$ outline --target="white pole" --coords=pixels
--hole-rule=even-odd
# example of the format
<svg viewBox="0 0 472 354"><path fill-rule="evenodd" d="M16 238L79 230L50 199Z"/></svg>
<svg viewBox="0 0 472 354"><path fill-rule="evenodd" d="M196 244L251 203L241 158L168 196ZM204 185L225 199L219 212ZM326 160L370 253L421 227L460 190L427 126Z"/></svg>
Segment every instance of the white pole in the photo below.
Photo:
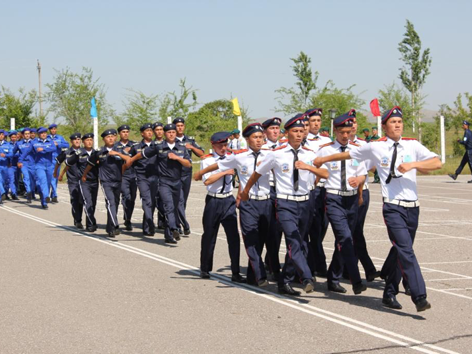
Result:
<svg viewBox="0 0 472 354"><path fill-rule="evenodd" d="M10 121L10 128L11 130L15 130L15 118L11 118Z"/></svg>
<svg viewBox="0 0 472 354"><path fill-rule="evenodd" d="M440 117L440 127L441 145L441 162L444 164L446 161L446 154L445 135L445 124L444 117L442 114Z"/></svg>
<svg viewBox="0 0 472 354"><path fill-rule="evenodd" d="M379 115L377 118L378 134L379 138L383 137L382 136L381 120L381 118Z"/></svg>
<svg viewBox="0 0 472 354"><path fill-rule="evenodd" d="M167 124L171 124L172 122L172 117L168 117L167 120Z"/></svg>
<svg viewBox="0 0 472 354"><path fill-rule="evenodd" d="M93 117L93 125L94 143L94 149L98 149L98 117Z"/></svg>
<svg viewBox="0 0 472 354"><path fill-rule="evenodd" d="M331 125L330 134L332 138L334 135L334 130L333 132L334 128L334 124L333 126L334 122L334 120L335 119L331 118Z"/></svg>

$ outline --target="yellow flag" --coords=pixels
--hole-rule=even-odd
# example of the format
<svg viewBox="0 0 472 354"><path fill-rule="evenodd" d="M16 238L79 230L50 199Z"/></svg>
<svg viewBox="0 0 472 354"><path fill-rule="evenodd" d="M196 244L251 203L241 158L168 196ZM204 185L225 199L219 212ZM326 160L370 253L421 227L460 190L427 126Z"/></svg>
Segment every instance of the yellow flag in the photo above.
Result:
<svg viewBox="0 0 472 354"><path fill-rule="evenodd" d="M239 99L235 98L231 100L231 101L233 105L233 113L237 116L241 116L241 113L239 105L238 100Z"/></svg>

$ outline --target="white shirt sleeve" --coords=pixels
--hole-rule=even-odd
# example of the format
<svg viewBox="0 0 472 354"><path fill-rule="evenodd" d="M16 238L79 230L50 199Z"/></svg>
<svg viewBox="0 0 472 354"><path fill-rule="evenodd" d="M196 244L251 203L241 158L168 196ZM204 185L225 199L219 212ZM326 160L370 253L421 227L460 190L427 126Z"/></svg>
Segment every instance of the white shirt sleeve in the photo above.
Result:
<svg viewBox="0 0 472 354"><path fill-rule="evenodd" d="M431 151L423 145L417 141L415 141L415 146L416 160L418 161L422 161L435 157L439 156L438 155Z"/></svg>
<svg viewBox="0 0 472 354"><path fill-rule="evenodd" d="M275 159L275 154L271 152L269 152L265 157L259 166L256 167L256 172L259 174L263 175L267 173L274 168L276 160Z"/></svg>
<svg viewBox="0 0 472 354"><path fill-rule="evenodd" d="M226 158L219 160L217 160L219 170L224 171L237 168L237 166L236 155L232 154L231 155L227 155Z"/></svg>
<svg viewBox="0 0 472 354"><path fill-rule="evenodd" d="M372 159L373 158L372 147L372 143L369 143L359 147L355 147L350 151L349 152L351 158L354 159L363 161L368 159Z"/></svg>

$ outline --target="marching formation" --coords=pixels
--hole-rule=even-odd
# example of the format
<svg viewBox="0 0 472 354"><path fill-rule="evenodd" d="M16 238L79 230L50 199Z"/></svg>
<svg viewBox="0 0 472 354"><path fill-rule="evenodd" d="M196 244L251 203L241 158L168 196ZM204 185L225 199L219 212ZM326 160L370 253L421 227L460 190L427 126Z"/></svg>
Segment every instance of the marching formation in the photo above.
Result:
<svg viewBox="0 0 472 354"><path fill-rule="evenodd" d="M441 168L439 157L414 139L404 138L401 107L394 107L382 116L383 138L363 132L369 141L357 137L356 111L352 110L334 119L334 140L321 133L322 108L314 108L291 118L283 125L285 136L281 135L282 119L275 117L261 123L249 124L242 132L243 140L239 139L240 131L218 132L211 136L212 153L206 155L194 139L185 134L185 120L177 117L171 124L147 123L140 127L142 141L129 141L130 126L125 125L102 132L103 146L98 150L93 149L94 134L73 133L69 143L56 133L57 125L37 129L25 128L7 133L0 129L0 190L3 200L24 195L27 203L32 203L38 194L42 208L47 209L49 202L57 202L57 183L66 173L74 224L79 229L84 229L82 216L85 212L85 228L89 233L98 230L95 215L99 187L105 198L107 217L106 231L109 238L120 234L118 207L122 203L125 230L132 231L132 217L138 189L143 208L142 231L144 236L154 236L157 228L163 229L166 243L174 244L191 233L185 212L192 178L192 154L201 159L201 169L193 175L195 180L202 180L207 190L202 220L203 226L200 263L201 277L208 280L213 269L213 258L219 227L223 226L227 239L233 281L263 287L276 280L279 293L292 296L302 295L292 285L299 282L306 293L314 292L316 277L327 278L328 291L343 293L348 291L339 281L349 279L354 294L360 294L367 288L359 270L359 260L368 283L380 277L386 281L382 304L395 310L403 308L397 299L400 281L420 312L432 307L426 298L426 288L413 248L419 213L419 204L416 187L416 171L426 172ZM369 255L363 230L370 200L368 171L374 172L381 185L383 200L383 215L392 247L381 270L377 270ZM335 236L335 250L327 267L323 243L329 224ZM246 278L240 272L240 234L249 260ZM283 238L286 245L285 261L281 264L278 256ZM236 179L239 183L236 199L233 193Z"/></svg>

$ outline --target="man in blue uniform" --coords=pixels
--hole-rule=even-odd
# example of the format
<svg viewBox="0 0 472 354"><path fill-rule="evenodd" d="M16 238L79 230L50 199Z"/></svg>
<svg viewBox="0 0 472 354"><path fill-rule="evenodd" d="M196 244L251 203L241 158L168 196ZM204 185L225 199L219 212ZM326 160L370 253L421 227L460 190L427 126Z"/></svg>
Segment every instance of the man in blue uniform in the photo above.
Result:
<svg viewBox="0 0 472 354"><path fill-rule="evenodd" d="M112 238L120 234L119 224L117 215L120 197L122 177L125 167L125 163L130 157L119 152L115 145L117 133L116 129L107 129L101 135L105 145L100 149L92 153L88 159L88 164L82 176L82 182L87 182L87 175L92 168L97 166L99 170L99 177L105 199L107 211L107 220L106 231L109 237Z"/></svg>
<svg viewBox="0 0 472 354"><path fill-rule="evenodd" d="M472 133L469 128L469 122L464 120L462 123L462 127L464 130L464 136L462 140L457 141L464 146L466 150L464 154L460 164L454 174L448 174L454 180L456 180L458 175L461 173L466 164L468 164L470 170L472 175ZM472 183L472 180L469 180L468 183Z"/></svg>
<svg viewBox="0 0 472 354"><path fill-rule="evenodd" d="M157 211L157 228L163 230L164 230L164 213L163 209L162 202L159 198L159 194L160 193L156 192L156 199L155 204ZM164 141L164 127L163 123L159 122L155 122L152 126L155 137L154 142L156 144L162 144ZM159 172L158 170L157 183L158 189L159 187Z"/></svg>
<svg viewBox="0 0 472 354"><path fill-rule="evenodd" d="M176 140L176 128L175 124L167 124L164 129L166 140L161 144L156 144L145 149L138 153L127 162L127 166L142 158L148 159L157 156L156 161L158 165L160 177L159 182L159 197L162 201L165 217L165 243L176 244L180 237L178 229L181 222L188 227L188 223L185 219L185 213L183 219L178 210L179 202L181 199L183 167L191 168L191 163L190 156L185 145Z"/></svg>
<svg viewBox="0 0 472 354"><path fill-rule="evenodd" d="M16 148L17 138L18 138L18 134L16 130L11 130L9 133L10 144L12 148L12 156L9 161L8 173L9 181L9 187L11 195L11 200L19 200L18 196L18 192L19 172L17 165L18 163L19 153Z"/></svg>
<svg viewBox="0 0 472 354"><path fill-rule="evenodd" d="M26 203L32 203L32 195L34 191L35 187L34 160L34 152L32 146L33 146L32 142L30 138L30 128L23 128L23 139L17 142L14 149L14 153L18 153L18 163L17 165L21 172L22 173L24 186L26 193Z"/></svg>
<svg viewBox="0 0 472 354"><path fill-rule="evenodd" d="M72 210L72 214L74 222L74 226L79 229L83 229L82 221L83 205L83 200L80 191L79 182L82 176L82 174L77 165L69 166L66 165L65 171L67 172L67 181L70 197L70 201ZM75 133L70 136L71 147L66 150L61 152L56 158L56 163L53 174L54 179L62 180L63 172L58 176L58 171L62 163L74 155L79 155L80 153L81 133Z"/></svg>
<svg viewBox="0 0 472 354"><path fill-rule="evenodd" d="M121 187L121 202L123 207L123 211L125 230L132 231L132 222L131 222L134 209L137 192L136 174L133 166L126 169L123 175ZM118 132L120 136L120 141L116 145L117 149L123 154L128 155L130 150L137 143L129 140L130 127L127 125L123 125L118 128Z"/></svg>
<svg viewBox="0 0 472 354"><path fill-rule="evenodd" d="M0 187L1 199L3 200L7 199L8 181L9 176L8 175L8 168L10 160L13 155L13 149L10 143L5 140L5 134L6 132L2 129L0 129Z"/></svg>
<svg viewBox="0 0 472 354"><path fill-rule="evenodd" d="M402 137L403 129L402 109L396 105L382 116L382 126L387 136L353 150L317 158L314 163L317 166L331 162L352 159L359 161L364 160L370 160L377 170L380 178L383 198L383 214L390 239L394 249L386 260L387 278L382 302L384 306L395 309L402 309L401 304L395 299L398 292L398 286L402 276L406 278L410 286L411 298L415 304L418 312L431 308L431 304L427 301L425 283L417 259L413 250L413 243L418 225L419 213L419 205L416 186L416 170L423 172L431 171L441 168L441 162L436 155L430 151L416 140Z"/></svg>
<svg viewBox="0 0 472 354"><path fill-rule="evenodd" d="M56 151L52 155L54 161L56 161L57 156L63 151L70 147L69 145L62 135L57 135L57 124L51 124L48 128L50 133L48 137L52 140L56 147ZM57 194L57 184L58 182L56 177L52 177L51 184L51 203L58 203ZM52 166L50 173L52 175L54 171L55 166ZM57 176L59 175L60 169L59 165Z"/></svg>
<svg viewBox="0 0 472 354"><path fill-rule="evenodd" d="M47 201L48 199L54 167L54 160L53 156L57 151L57 146L47 134L47 129L42 127L37 130L38 134L38 138L33 143L33 148L35 156L35 170L41 198L41 204L43 209L48 209Z"/></svg>

